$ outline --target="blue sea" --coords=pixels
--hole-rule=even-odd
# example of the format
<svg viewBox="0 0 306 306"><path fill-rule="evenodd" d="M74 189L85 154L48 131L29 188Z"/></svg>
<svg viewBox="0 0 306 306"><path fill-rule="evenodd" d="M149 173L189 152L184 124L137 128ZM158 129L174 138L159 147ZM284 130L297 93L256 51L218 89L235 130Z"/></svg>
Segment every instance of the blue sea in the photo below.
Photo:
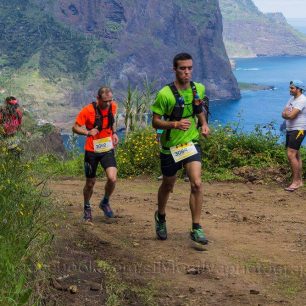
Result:
<svg viewBox="0 0 306 306"><path fill-rule="evenodd" d="M239 122L239 126L243 131L248 132L253 131L256 125L265 125L274 122L277 129L282 122L281 113L286 103L290 97L289 92L289 81L297 79L306 83L306 57L258 57L260 58L236 59L236 68L234 72L238 82L253 83L263 85L274 86L275 90L247 91L242 91L242 96L240 100L222 101L212 101L210 105L212 115L210 121L224 125ZM86 137L78 137L78 145L82 147ZM67 143L68 135L63 135L64 142Z"/></svg>
<svg viewBox="0 0 306 306"><path fill-rule="evenodd" d="M277 127L282 123L281 113L286 103L290 97L289 92L289 81L298 79L306 83L306 57L258 57L260 58L236 59L236 68L234 72L238 82L254 83L262 85L274 86L274 90L248 91L241 91L241 100L231 101L215 101L211 103L212 115L212 120L217 120L223 125L228 123L240 121L240 125L244 131L249 132L253 130L257 124L264 125L274 121Z"/></svg>

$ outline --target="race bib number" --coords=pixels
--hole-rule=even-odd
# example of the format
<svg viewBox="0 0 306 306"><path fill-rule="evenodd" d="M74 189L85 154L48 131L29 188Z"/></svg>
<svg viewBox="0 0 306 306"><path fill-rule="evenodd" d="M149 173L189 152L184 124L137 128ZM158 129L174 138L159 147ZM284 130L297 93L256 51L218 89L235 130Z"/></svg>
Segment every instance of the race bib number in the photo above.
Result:
<svg viewBox="0 0 306 306"><path fill-rule="evenodd" d="M189 143L181 145L170 147L170 151L176 163L183 160L198 153L194 144L195 143L190 142Z"/></svg>
<svg viewBox="0 0 306 306"><path fill-rule="evenodd" d="M111 137L108 137L104 138L93 140L94 150L95 153L102 153L110 151L112 148L113 150L113 144L112 139Z"/></svg>

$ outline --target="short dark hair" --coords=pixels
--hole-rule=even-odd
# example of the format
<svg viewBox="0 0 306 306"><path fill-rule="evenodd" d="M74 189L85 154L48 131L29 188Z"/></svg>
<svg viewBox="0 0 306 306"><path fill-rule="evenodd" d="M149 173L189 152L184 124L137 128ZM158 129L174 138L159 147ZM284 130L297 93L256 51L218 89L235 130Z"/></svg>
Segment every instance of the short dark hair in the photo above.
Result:
<svg viewBox="0 0 306 306"><path fill-rule="evenodd" d="M109 92L112 93L112 89L110 87L106 86L101 86L99 89L97 94L98 98L103 98L101 97L105 94L108 94Z"/></svg>
<svg viewBox="0 0 306 306"><path fill-rule="evenodd" d="M176 68L177 68L178 62L178 61L183 60L192 60L192 56L190 54L186 53L180 53L176 55L175 56L173 59L173 67Z"/></svg>
<svg viewBox="0 0 306 306"><path fill-rule="evenodd" d="M5 102L8 103L13 100L17 100L15 97L11 96L5 98Z"/></svg>

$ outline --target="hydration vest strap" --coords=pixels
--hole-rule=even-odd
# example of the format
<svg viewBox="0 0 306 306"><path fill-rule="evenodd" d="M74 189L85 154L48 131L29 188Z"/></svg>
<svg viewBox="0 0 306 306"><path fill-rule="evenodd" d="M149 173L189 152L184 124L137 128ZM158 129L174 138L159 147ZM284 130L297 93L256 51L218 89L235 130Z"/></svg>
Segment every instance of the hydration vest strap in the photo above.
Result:
<svg viewBox="0 0 306 306"><path fill-rule="evenodd" d="M97 103L94 101L92 104L94 108L95 112L95 117L94 128L96 128L100 131L102 131L103 127L103 118L107 116L102 116L100 110L97 106ZM114 119L112 111L112 103L111 103L108 109L107 118L108 116L108 126L105 128L111 128L114 123Z"/></svg>
<svg viewBox="0 0 306 306"><path fill-rule="evenodd" d="M174 83L174 82L171 83L167 85L170 87L170 88L176 100L176 105L177 103L180 107L184 107L184 101L182 97L179 93L177 88Z"/></svg>
<svg viewBox="0 0 306 306"><path fill-rule="evenodd" d="M195 100L198 96L198 95L195 84L193 81L190 81L190 85L193 93L193 97Z"/></svg>
<svg viewBox="0 0 306 306"><path fill-rule="evenodd" d="M171 112L170 116L165 116L167 120L169 117L169 121L174 121L175 119L179 119L179 120L183 118L194 117L195 114L193 106L193 114L190 116L183 117L182 115L184 110L184 101L183 97L179 94L178 90L173 81L172 83L168 84L175 98L176 102L174 108L179 108L181 113L179 117L179 118L174 116L174 112L172 109L172 114ZM193 100L192 102L194 106L194 104L195 98L198 97L197 91L194 82L191 81L190 84L193 94ZM166 140L169 141L170 139L171 129L167 129L166 134Z"/></svg>

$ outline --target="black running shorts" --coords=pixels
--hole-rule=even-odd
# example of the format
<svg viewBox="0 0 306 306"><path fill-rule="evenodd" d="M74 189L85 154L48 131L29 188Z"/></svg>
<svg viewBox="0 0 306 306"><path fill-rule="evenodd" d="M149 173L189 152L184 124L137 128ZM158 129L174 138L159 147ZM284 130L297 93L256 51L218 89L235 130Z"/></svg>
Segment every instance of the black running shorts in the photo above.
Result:
<svg viewBox="0 0 306 306"><path fill-rule="evenodd" d="M98 165L100 163L101 165L104 169L105 170L109 167L117 167L116 161L114 153L114 149L104 153L96 153L88 151L85 151L84 166L85 172L85 176L88 178L95 178Z"/></svg>
<svg viewBox="0 0 306 306"><path fill-rule="evenodd" d="M305 136L306 130L295 130L291 131L287 131L286 136L286 147L296 150L299 150L301 146L303 140Z"/></svg>
<svg viewBox="0 0 306 306"><path fill-rule="evenodd" d="M190 162L197 161L201 162L201 152L200 145L196 144L195 145L198 153L183 160L177 163L174 160L174 159L171 154L168 154L160 153L161 169L163 176L170 177L176 175L177 171L181 169L184 165Z"/></svg>

